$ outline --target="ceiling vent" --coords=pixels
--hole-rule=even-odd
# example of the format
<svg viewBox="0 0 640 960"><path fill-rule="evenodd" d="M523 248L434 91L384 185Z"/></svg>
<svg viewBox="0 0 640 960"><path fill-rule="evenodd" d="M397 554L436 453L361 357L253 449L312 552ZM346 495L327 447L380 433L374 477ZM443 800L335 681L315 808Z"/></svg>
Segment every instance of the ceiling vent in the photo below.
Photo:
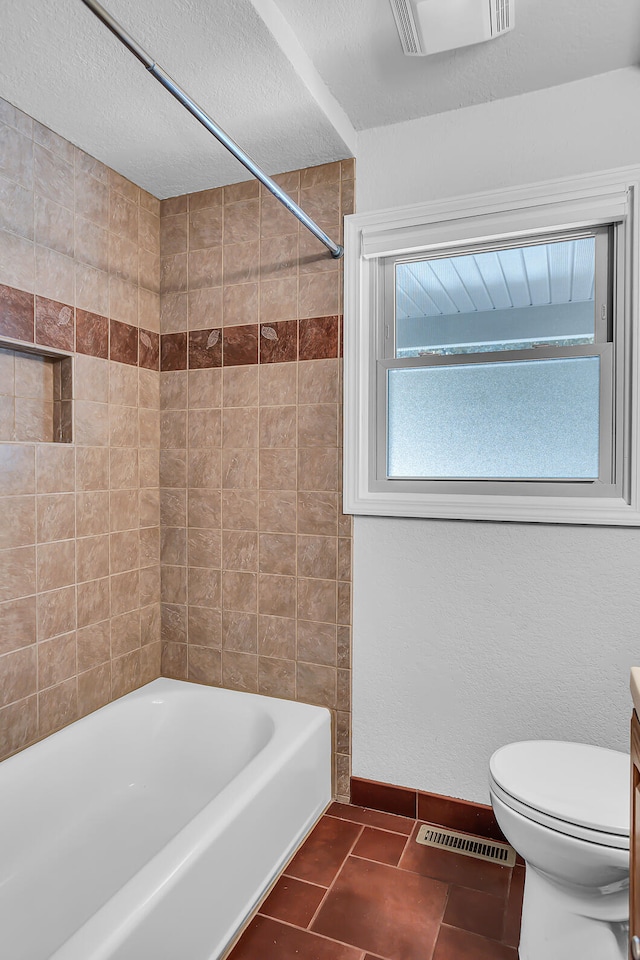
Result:
<svg viewBox="0 0 640 960"><path fill-rule="evenodd" d="M490 40L514 28L514 0L390 0L404 53L409 56L424 56Z"/></svg>

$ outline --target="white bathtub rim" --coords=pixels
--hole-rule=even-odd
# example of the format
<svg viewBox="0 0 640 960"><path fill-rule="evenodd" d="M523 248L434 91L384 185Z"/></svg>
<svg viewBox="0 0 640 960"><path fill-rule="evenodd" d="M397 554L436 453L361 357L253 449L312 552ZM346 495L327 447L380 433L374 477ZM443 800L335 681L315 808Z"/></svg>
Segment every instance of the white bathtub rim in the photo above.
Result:
<svg viewBox="0 0 640 960"><path fill-rule="evenodd" d="M275 770L284 766L306 740L325 725L330 712L326 708L215 687L224 693L260 700L269 712L286 712L292 707L305 707L315 713L313 721L293 734L276 727L269 741L219 793L178 830L176 834L55 950L49 960L109 960L114 950L122 944L144 917L149 914L168 888L180 881L181 875L239 813L253 801L265 784L273 778ZM274 876L291 856L297 845L327 807L324 800L311 815L287 850L283 854ZM187 682L160 678L126 695L132 696L150 692L172 691ZM236 935L238 918L230 925L228 937L230 943ZM264 894L260 892L245 915L245 919ZM106 710L118 704L117 699L100 709ZM267 762L273 756L278 760L271 765ZM136 910L131 910L127 905L137 903ZM207 690L203 685L189 684Z"/></svg>

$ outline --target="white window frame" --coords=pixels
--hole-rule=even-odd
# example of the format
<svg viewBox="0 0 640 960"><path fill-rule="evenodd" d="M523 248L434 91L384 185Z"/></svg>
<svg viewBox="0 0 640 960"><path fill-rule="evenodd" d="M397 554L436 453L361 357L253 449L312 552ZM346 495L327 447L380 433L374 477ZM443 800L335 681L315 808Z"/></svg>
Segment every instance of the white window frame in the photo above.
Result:
<svg viewBox="0 0 640 960"><path fill-rule="evenodd" d="M346 513L369 515L564 523L640 525L639 400L640 343L638 309L640 167L636 166L584 177L551 181L524 187L352 216L345 219L345 325L344 509ZM427 256L476 244L495 244L615 223L615 248L613 310L616 316L616 459L619 465L615 485L605 492L576 496L556 483L543 494L526 492L526 481L518 483L518 493L507 495L479 480L447 492L447 481L404 484L392 480L381 484L376 477L376 436L381 429L375 381L384 355L379 335L388 305L384 301L384 261L391 257Z"/></svg>

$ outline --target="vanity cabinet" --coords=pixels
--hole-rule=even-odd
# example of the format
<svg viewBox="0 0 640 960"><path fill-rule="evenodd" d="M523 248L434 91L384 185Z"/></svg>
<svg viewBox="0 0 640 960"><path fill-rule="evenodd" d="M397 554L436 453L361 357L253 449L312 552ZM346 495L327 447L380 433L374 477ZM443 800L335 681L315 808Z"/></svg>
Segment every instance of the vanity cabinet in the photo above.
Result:
<svg viewBox="0 0 640 960"><path fill-rule="evenodd" d="M630 843L630 922L631 956L634 960L640 958L639 943L633 938L640 938L640 788L640 721L637 713L634 709L631 724L631 820Z"/></svg>

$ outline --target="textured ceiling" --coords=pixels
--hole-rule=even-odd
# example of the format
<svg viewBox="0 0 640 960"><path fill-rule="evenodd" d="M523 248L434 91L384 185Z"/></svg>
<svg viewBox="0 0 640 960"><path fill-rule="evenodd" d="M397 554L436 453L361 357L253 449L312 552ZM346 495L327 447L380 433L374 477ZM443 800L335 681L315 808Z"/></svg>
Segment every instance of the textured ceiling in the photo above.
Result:
<svg viewBox="0 0 640 960"><path fill-rule="evenodd" d="M514 0L515 30L492 41L426 57L407 57L403 55L388 0L278 0L279 6L294 28L319 72L358 130L425 116L561 84L640 63L640 2L631 0Z"/></svg>
<svg viewBox="0 0 640 960"><path fill-rule="evenodd" d="M104 0L105 6L191 97L270 173L342 158L355 153L356 131L538 89L640 62L640 2L627 0L516 0L516 30L492 42L426 58L404 58L387 0ZM247 172L150 76L79 0L0 0L0 95L161 198L247 178Z"/></svg>

